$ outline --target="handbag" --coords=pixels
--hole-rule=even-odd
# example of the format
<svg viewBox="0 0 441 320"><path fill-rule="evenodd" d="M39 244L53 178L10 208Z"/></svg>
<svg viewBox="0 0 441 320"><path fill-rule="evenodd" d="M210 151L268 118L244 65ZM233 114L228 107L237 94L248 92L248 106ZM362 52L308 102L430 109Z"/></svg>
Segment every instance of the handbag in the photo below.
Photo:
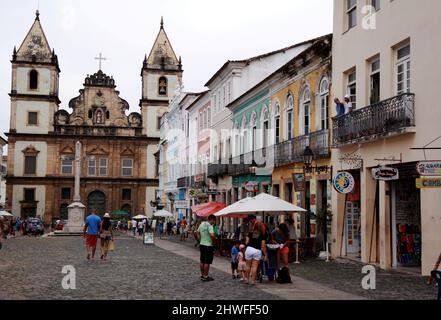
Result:
<svg viewBox="0 0 441 320"><path fill-rule="evenodd" d="M110 251L114 251L115 249L115 247L114 240L111 240L109 245L109 249Z"/></svg>

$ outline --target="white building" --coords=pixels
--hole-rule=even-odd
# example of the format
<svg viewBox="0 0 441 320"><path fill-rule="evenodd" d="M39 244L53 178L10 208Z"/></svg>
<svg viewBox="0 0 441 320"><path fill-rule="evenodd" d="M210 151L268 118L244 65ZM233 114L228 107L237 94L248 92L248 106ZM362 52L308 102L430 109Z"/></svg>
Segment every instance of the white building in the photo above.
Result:
<svg viewBox="0 0 441 320"><path fill-rule="evenodd" d="M222 136L222 132L231 132L233 125L231 116L231 112L226 106L238 98L311 45L314 40L309 40L289 47L244 60L232 61L227 61L212 77L205 85L210 90L211 108L211 127L213 134L210 143L210 161L214 163L222 162L227 164L230 157L234 142L229 133ZM240 195L233 195L226 190L232 190L232 177L225 173L218 172L213 180L218 183L210 183L210 189L216 189L220 196L217 200L228 203L234 202L240 198Z"/></svg>
<svg viewBox="0 0 441 320"><path fill-rule="evenodd" d="M440 231L441 227L441 189L416 188L416 179L420 178L417 168L418 162L424 160L441 160L440 150L414 150L410 148L440 147L440 129L441 109L438 105L439 97L439 76L441 72L441 43L437 36L441 19L441 2L437 0L416 1L410 0L393 1L383 0L334 0L333 78L333 95L341 99L348 93L354 105L356 111L333 120L333 147L332 160L334 175L341 171L349 172L355 179L354 192L345 196L334 191L332 197L333 209L332 256L352 256L366 263L378 263L382 268L411 267L421 268L422 275L428 275L440 253L441 243ZM380 165L398 169L399 179L391 181L373 179L372 169Z"/></svg>

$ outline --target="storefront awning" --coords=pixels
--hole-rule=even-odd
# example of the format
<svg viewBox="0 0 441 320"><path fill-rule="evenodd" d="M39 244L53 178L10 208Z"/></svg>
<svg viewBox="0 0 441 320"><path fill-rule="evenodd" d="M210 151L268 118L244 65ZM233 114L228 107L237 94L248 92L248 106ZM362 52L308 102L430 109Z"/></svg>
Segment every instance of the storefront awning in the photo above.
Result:
<svg viewBox="0 0 441 320"><path fill-rule="evenodd" d="M212 214L214 214L228 206L224 204L219 202L208 202L210 203L206 203L194 206L191 207L192 211L198 216L203 217L207 217Z"/></svg>

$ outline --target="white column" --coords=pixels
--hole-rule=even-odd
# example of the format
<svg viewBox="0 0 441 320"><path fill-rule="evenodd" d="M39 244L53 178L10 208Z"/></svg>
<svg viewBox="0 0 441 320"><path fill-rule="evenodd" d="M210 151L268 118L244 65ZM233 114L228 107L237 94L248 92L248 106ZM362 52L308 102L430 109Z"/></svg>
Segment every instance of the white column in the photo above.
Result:
<svg viewBox="0 0 441 320"><path fill-rule="evenodd" d="M80 191L80 184L81 164L81 150L82 146L80 142L78 140L76 144L75 159L75 166L76 164L75 173L75 184L73 201L76 202L81 202Z"/></svg>

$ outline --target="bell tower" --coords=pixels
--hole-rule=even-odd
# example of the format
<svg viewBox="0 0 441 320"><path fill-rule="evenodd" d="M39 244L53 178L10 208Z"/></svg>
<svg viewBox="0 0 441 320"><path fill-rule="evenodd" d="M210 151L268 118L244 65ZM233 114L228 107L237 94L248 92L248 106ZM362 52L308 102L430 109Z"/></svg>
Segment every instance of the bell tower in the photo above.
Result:
<svg viewBox="0 0 441 320"><path fill-rule="evenodd" d="M181 58L178 59L172 47L164 28L164 21L161 17L160 29L156 39L149 55L145 57L141 71L142 83L142 95L140 103L143 127L143 133L148 137L151 142L147 149L146 162L147 178L153 182L146 190L146 214L151 216L153 212L149 201L156 201L156 191L159 187L159 178L157 168L159 163L157 155L159 150L160 130L160 119L168 111L169 103L172 98L177 87L182 85L182 79L183 71Z"/></svg>
<svg viewBox="0 0 441 320"><path fill-rule="evenodd" d="M145 56L141 73L142 81L142 97L140 103L144 126L143 130L148 137L159 138L160 134L159 129L159 120L166 111L167 113L169 103L177 86L182 84L182 76L183 72L181 58L178 59L172 47L164 28L163 18L161 18L160 29L149 56Z"/></svg>
<svg viewBox="0 0 441 320"><path fill-rule="evenodd" d="M40 22L40 15L38 10L34 22L18 50L14 47L12 59L12 84L10 96L11 100L10 130L14 133L39 134L46 134L53 131L53 122L54 114L58 109L60 102L58 95L59 89L59 76L60 70L57 57L54 50L51 50Z"/></svg>

